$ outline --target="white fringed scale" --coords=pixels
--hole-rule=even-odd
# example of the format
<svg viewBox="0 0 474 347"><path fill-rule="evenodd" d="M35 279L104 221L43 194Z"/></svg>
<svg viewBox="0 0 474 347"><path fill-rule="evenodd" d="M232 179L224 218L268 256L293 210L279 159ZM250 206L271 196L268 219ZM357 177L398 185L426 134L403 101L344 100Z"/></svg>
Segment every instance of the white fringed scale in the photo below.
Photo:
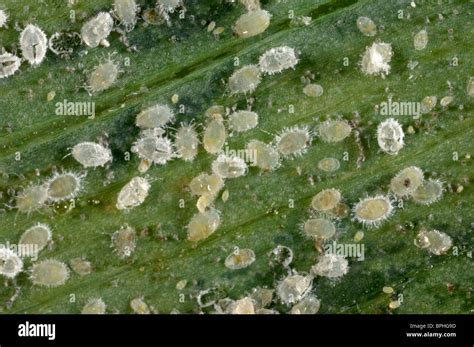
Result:
<svg viewBox="0 0 474 347"><path fill-rule="evenodd" d="M92 142L83 142L74 146L72 150L72 155L84 168L93 167L103 166L109 162L113 159L111 150L108 148L100 144Z"/></svg>
<svg viewBox="0 0 474 347"><path fill-rule="evenodd" d="M271 75L282 72L287 69L293 68L297 65L298 61L295 51L293 48L286 46L281 46L270 49L260 56L259 61L259 66L262 72Z"/></svg>
<svg viewBox="0 0 474 347"><path fill-rule="evenodd" d="M37 26L30 24L28 24L20 34L20 46L23 56L31 65L36 66L40 64L44 59L46 55L48 48L48 41L46 36L44 32Z"/></svg>
<svg viewBox="0 0 474 347"><path fill-rule="evenodd" d="M378 228L378 227L393 214L394 208L391 201L388 197L382 195L378 195L373 197L368 197L359 201L354 207L353 210L354 216L357 221L361 223L365 226Z"/></svg>

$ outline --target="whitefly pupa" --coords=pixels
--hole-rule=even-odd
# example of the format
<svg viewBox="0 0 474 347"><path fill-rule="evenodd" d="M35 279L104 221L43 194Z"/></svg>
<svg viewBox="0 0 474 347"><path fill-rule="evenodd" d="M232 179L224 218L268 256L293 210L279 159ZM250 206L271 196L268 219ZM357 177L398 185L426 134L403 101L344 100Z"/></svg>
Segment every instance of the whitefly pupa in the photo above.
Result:
<svg viewBox="0 0 474 347"><path fill-rule="evenodd" d="M251 265L255 261L256 257L254 251L251 249L246 248L244 249L237 249L229 255L227 257L224 262L226 267L232 270L237 270L245 268Z"/></svg>
<svg viewBox="0 0 474 347"><path fill-rule="evenodd" d="M206 151L211 154L215 154L220 152L225 143L227 136L227 134L223 120L221 115L217 114L212 117L212 118L207 124L204 132L203 139L203 146Z"/></svg>
<svg viewBox="0 0 474 347"><path fill-rule="evenodd" d="M189 185L191 192L195 195L203 195L208 194L214 196L221 190L224 185L223 179L219 176L215 174L210 174L203 172L197 176L192 179Z"/></svg>
<svg viewBox="0 0 474 347"><path fill-rule="evenodd" d="M413 194L423 182L424 178L423 171L419 168L414 166L410 166L402 170L394 177L392 179L390 183L390 189L396 196L401 197L405 197Z"/></svg>
<svg viewBox="0 0 474 347"><path fill-rule="evenodd" d="M137 14L140 9L135 0L114 0L113 14L119 19L121 25L125 27L127 31L131 31L134 27L137 22Z"/></svg>
<svg viewBox="0 0 474 347"><path fill-rule="evenodd" d="M134 229L127 225L123 225L120 229L113 233L112 238L112 242L111 247L113 247L116 254L121 258L126 258L131 256L135 249L136 245L136 233Z"/></svg>
<svg viewBox="0 0 474 347"><path fill-rule="evenodd" d="M419 204L425 205L429 205L436 202L440 199L443 193L443 186L441 181L437 180L430 179L430 180L425 181L412 193L412 197L415 202Z"/></svg>
<svg viewBox="0 0 474 347"><path fill-rule="evenodd" d="M239 18L235 24L234 29L238 36L244 38L255 36L264 32L268 28L270 24L271 15L267 10L259 9L254 11L250 11L244 14Z"/></svg>
<svg viewBox="0 0 474 347"><path fill-rule="evenodd" d="M256 140L251 140L247 145L246 149L248 153L251 153L254 160L253 164L259 168L264 171L271 171L276 169L280 166L281 162L279 153L272 145Z"/></svg>
<svg viewBox="0 0 474 347"><path fill-rule="evenodd" d="M255 65L246 65L233 73L229 79L229 83L228 84L231 94L236 94L241 93L245 94L254 92L256 88L261 82L260 69Z"/></svg>
<svg viewBox="0 0 474 347"><path fill-rule="evenodd" d="M173 110L169 106L161 104L157 104L143 110L137 115L135 123L139 127L143 129L159 128L164 126L169 123L174 121L175 117Z"/></svg>
<svg viewBox="0 0 474 347"><path fill-rule="evenodd" d="M85 87L86 91L91 95L108 89L113 86L116 82L118 78L119 74L123 72L120 67L120 64L112 58L114 54L110 54L107 58L94 67L87 77L87 81Z"/></svg>
<svg viewBox="0 0 474 347"><path fill-rule="evenodd" d="M211 209L204 212L200 212L194 215L191 219L187 227L187 240L192 242L196 242L207 238L216 231L220 224L220 216L218 211L214 209Z"/></svg>
<svg viewBox="0 0 474 347"><path fill-rule="evenodd" d="M10 249L2 247L0 250L0 274L8 278L13 278L17 276L17 274L21 272L23 268L23 263L20 257L14 252Z"/></svg>
<svg viewBox="0 0 474 347"><path fill-rule="evenodd" d="M247 165L243 159L236 156L228 156L224 154L218 156L218 158L213 161L212 166L212 171L217 175L222 178L234 178L238 177L243 176L247 173L248 169Z"/></svg>
<svg viewBox="0 0 474 347"><path fill-rule="evenodd" d="M73 172L65 172L63 173L57 173L47 181L48 193L48 199L54 202L62 201L70 199L75 198L82 188L82 181L84 176Z"/></svg>
<svg viewBox="0 0 474 347"><path fill-rule="evenodd" d="M86 168L90 167L94 167L103 166L109 162L113 159L111 150L108 148L100 144L92 142L83 142L74 146L72 150L72 156L81 164Z"/></svg>
<svg viewBox="0 0 474 347"><path fill-rule="evenodd" d="M18 193L16 197L16 202L15 206L19 212L26 213L30 213L38 210L45 206L47 202L48 198L48 192L47 185L43 184L38 185L30 185Z"/></svg>
<svg viewBox="0 0 474 347"><path fill-rule="evenodd" d="M19 245L31 246L35 246L38 252L45 248L52 239L52 235L51 228L47 225L43 223L38 223L32 226L25 231L21 236L19 241Z"/></svg>
<svg viewBox="0 0 474 347"><path fill-rule="evenodd" d="M321 276L331 278L338 278L344 276L348 272L349 268L348 261L343 256L334 254L326 254L318 257L318 261L311 269L311 273L316 276Z"/></svg>
<svg viewBox="0 0 474 347"><path fill-rule="evenodd" d="M379 226L392 215L394 209L391 201L388 197L381 195L376 195L378 196L368 197L359 201L354 207L353 210L354 216L357 221L361 223L365 226L377 228Z"/></svg>
<svg viewBox="0 0 474 347"><path fill-rule="evenodd" d="M326 212L334 209L338 205L341 200L341 194L339 190L332 188L328 188L330 189L325 189L316 194L313 198L311 202L311 206L314 210L322 212Z"/></svg>
<svg viewBox="0 0 474 347"><path fill-rule="evenodd" d="M371 47L367 47L365 52L362 57L360 65L361 65L362 72L368 75L380 75L383 77L389 74L390 70L390 63L393 53L392 49L391 44L386 43L382 42L374 42Z"/></svg>
<svg viewBox="0 0 474 347"><path fill-rule="evenodd" d="M277 135L274 140L275 146L279 153L285 157L294 157L303 155L306 151L312 140L312 135L310 131L307 126L295 126L290 128L286 128Z"/></svg>
<svg viewBox="0 0 474 347"><path fill-rule="evenodd" d="M377 28L375 23L370 18L363 16L357 18L356 23L357 26L361 33L362 33L367 36L374 36L377 32Z"/></svg>
<svg viewBox="0 0 474 347"><path fill-rule="evenodd" d="M332 237L336 232L336 228L335 224L331 221L327 219L321 218L313 218L306 220L302 227L303 234L308 237L314 239L328 239Z"/></svg>
<svg viewBox="0 0 474 347"><path fill-rule="evenodd" d="M281 281L278 284L276 288L277 295L278 295L282 303L287 305L294 304L298 302L306 296L311 290L312 280L311 276L307 276L296 274L291 274L286 277Z"/></svg>
<svg viewBox="0 0 474 347"><path fill-rule="evenodd" d="M400 124L394 118L390 118L380 123L377 129L377 141L379 146L382 150L384 152L391 155L396 155L403 148L404 144L404 132Z"/></svg>
<svg viewBox="0 0 474 347"><path fill-rule="evenodd" d="M46 36L44 32L37 26L30 24L28 24L20 34L20 46L23 56L31 65L36 66L40 64L44 60L48 47L48 41Z"/></svg>
<svg viewBox="0 0 474 347"><path fill-rule="evenodd" d="M244 132L254 128L258 125L258 114L254 112L250 111L241 110L235 112L230 115L228 120L230 129L231 129L237 132Z"/></svg>
<svg viewBox="0 0 474 347"><path fill-rule="evenodd" d="M420 31L414 36L414 48L417 50L421 50L425 49L428 43L428 34L426 30L424 29Z"/></svg>
<svg viewBox="0 0 474 347"><path fill-rule="evenodd" d="M284 70L288 69L293 68L297 65L298 61L295 51L293 48L286 46L281 46L270 49L260 56L259 61L259 66L262 72L271 75L282 72Z"/></svg>
<svg viewBox="0 0 474 347"><path fill-rule="evenodd" d="M15 55L7 52L0 55L0 78L5 78L15 74L15 72L19 70L21 63L21 59Z"/></svg>
<svg viewBox="0 0 474 347"><path fill-rule="evenodd" d="M179 157L186 161L193 161L197 154L198 150L199 142L198 135L194 126L187 124L182 124L178 130L175 135L175 144L176 152Z"/></svg>
<svg viewBox="0 0 474 347"><path fill-rule="evenodd" d="M131 148L132 153L137 153L142 162L140 166L140 171L143 172L147 171L148 168L151 163L162 165L166 164L168 161L175 157L175 151L172 142L166 137L146 136L140 138L135 142Z"/></svg>
<svg viewBox="0 0 474 347"><path fill-rule="evenodd" d="M101 12L84 24L81 30L81 34L82 38L86 45L92 48L96 47L100 44L107 47L109 44L107 40L106 40L113 28L113 18L109 13L105 12Z"/></svg>
<svg viewBox="0 0 474 347"><path fill-rule="evenodd" d="M117 209L121 210L126 209L130 209L138 206L142 204L148 195L149 190L151 186L147 179L140 177L133 177L121 190L118 196L116 205Z"/></svg>
<svg viewBox="0 0 474 347"><path fill-rule="evenodd" d="M322 141L330 143L340 142L346 138L351 134L352 128L348 122L344 120L327 120L319 125L318 130L318 134Z"/></svg>
<svg viewBox="0 0 474 347"><path fill-rule="evenodd" d="M33 284L40 286L51 287L56 287L65 284L69 277L69 270L66 265L62 262L54 259L47 259L34 264L31 270L30 278Z"/></svg>
<svg viewBox="0 0 474 347"><path fill-rule="evenodd" d="M84 306L81 312L83 314L105 314L107 306L106 305L102 298L90 298Z"/></svg>

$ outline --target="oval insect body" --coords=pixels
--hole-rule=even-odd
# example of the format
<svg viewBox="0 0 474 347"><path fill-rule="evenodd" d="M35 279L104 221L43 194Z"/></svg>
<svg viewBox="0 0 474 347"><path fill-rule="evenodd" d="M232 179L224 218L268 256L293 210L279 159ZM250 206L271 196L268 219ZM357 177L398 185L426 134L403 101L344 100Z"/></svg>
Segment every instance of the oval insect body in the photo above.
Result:
<svg viewBox="0 0 474 347"><path fill-rule="evenodd" d="M204 132L203 139L203 146L208 153L212 154L216 154L221 150L225 143L227 136L227 134L222 118L217 117L208 123Z"/></svg>
<svg viewBox="0 0 474 347"><path fill-rule="evenodd" d="M296 54L293 48L286 46L279 47L273 48L264 53L259 59L259 66L262 72L270 75L282 72L282 71L291 68L293 68L297 65L298 61Z"/></svg>
<svg viewBox="0 0 474 347"><path fill-rule="evenodd" d="M330 157L326 158L324 158L319 161L318 164L318 168L323 171L326 172L333 172L339 169L340 167L340 163L338 159Z"/></svg>
<svg viewBox="0 0 474 347"><path fill-rule="evenodd" d="M212 234L216 231L220 224L220 217L218 211L211 208L210 210L203 212L198 213L193 216L190 221L187 227L187 237L188 241L195 242L208 238Z"/></svg>
<svg viewBox="0 0 474 347"><path fill-rule="evenodd" d="M81 176L71 172L65 172L67 173L57 174L50 179L47 183L48 189L48 199L55 202L60 201L71 199L77 196L78 192L81 190L82 180Z"/></svg>
<svg viewBox="0 0 474 347"><path fill-rule="evenodd" d="M51 240L52 234L50 227L45 224L39 223L27 229L21 236L19 241L19 245L31 246L32 245L36 247L37 252L39 252L46 247Z"/></svg>
<svg viewBox="0 0 474 347"><path fill-rule="evenodd" d="M90 167L94 167L103 166L108 162L112 161L112 154L111 150L103 146L103 145L92 142L83 142L74 146L72 150L72 154L75 159L86 168Z"/></svg>
<svg viewBox="0 0 474 347"><path fill-rule="evenodd" d="M270 171L274 170L280 166L280 155L278 151L272 146L263 142L256 140L251 140L247 145L247 150L250 154L253 159L253 164L259 168L264 171Z"/></svg>
<svg viewBox="0 0 474 347"><path fill-rule="evenodd" d="M102 298L90 298L83 308L81 312L81 314L105 314L107 306L106 305Z"/></svg>
<svg viewBox="0 0 474 347"><path fill-rule="evenodd" d="M137 115L136 120L136 125L141 128L144 129L160 128L171 122L173 122L175 117L173 110L169 106L160 104L155 105L143 110Z"/></svg>
<svg viewBox="0 0 474 347"><path fill-rule="evenodd" d="M361 33L362 33L367 36L372 37L370 36L375 36L377 29L376 25L370 18L363 16L362 16L357 19L356 24Z"/></svg>
<svg viewBox="0 0 474 347"><path fill-rule="evenodd" d="M112 247L114 248L114 252L121 258L126 258L131 256L135 249L136 245L136 233L134 229L128 226L124 226L119 230L115 232L112 236Z"/></svg>
<svg viewBox="0 0 474 347"><path fill-rule="evenodd" d="M144 300L142 299L144 298L135 298L130 302L130 306L134 313L139 314L150 314L151 312L148 306Z"/></svg>
<svg viewBox="0 0 474 347"><path fill-rule="evenodd" d="M424 29L420 31L414 36L414 48L417 50L421 50L425 49L428 43L428 34L426 30Z"/></svg>
<svg viewBox="0 0 474 347"><path fill-rule="evenodd" d="M47 186L43 184L44 185L32 185L26 188L22 191L17 194L16 199L16 208L21 212L26 213L30 213L41 208L45 206L48 199Z"/></svg>
<svg viewBox="0 0 474 347"><path fill-rule="evenodd" d="M291 128L285 128L280 134L276 136L274 141L277 150L285 157L294 157L303 155L307 151L307 147L310 145L312 138L311 134L307 127L293 127Z"/></svg>
<svg viewBox="0 0 474 347"><path fill-rule="evenodd" d="M23 57L32 65L36 66L40 64L44 59L48 48L48 41L46 36L44 32L38 27L29 23L25 28L20 35L20 47L22 51Z"/></svg>
<svg viewBox="0 0 474 347"><path fill-rule="evenodd" d="M244 160L240 158L235 156L220 155L212 164L212 172L222 178L234 178L242 176L246 174L248 169L247 165Z"/></svg>
<svg viewBox="0 0 474 347"><path fill-rule="evenodd" d="M133 208L138 206L142 204L148 195L150 187L150 183L144 178L140 177L134 177L123 187L119 193L117 200L116 207L120 210Z"/></svg>
<svg viewBox="0 0 474 347"><path fill-rule="evenodd" d="M318 298L317 300L317 297L313 295L308 295L308 296L304 298L298 303L293 306L290 312L292 314L315 314L319 311L320 307L320 302Z"/></svg>
<svg viewBox="0 0 474 347"><path fill-rule="evenodd" d="M255 310L254 303L252 299L248 297L246 297L235 301L231 303L226 311L226 313L233 314L255 314Z"/></svg>
<svg viewBox="0 0 474 347"><path fill-rule="evenodd" d="M231 94L236 94L241 93L245 94L254 92L256 88L261 82L260 72L259 68L255 65L246 65L233 73L229 79L229 87Z"/></svg>
<svg viewBox="0 0 474 347"><path fill-rule="evenodd" d="M7 12L1 9L0 10L0 28L5 27L9 17Z"/></svg>
<svg viewBox="0 0 474 347"><path fill-rule="evenodd" d="M4 276L8 278L13 278L17 276L17 274L21 272L23 268L23 263L20 257L14 252L10 249L2 247L0 250L0 275Z"/></svg>
<svg viewBox="0 0 474 347"><path fill-rule="evenodd" d="M115 62L111 60L107 60L94 68L87 78L87 84L85 88L90 94L92 94L106 90L110 88L116 81L120 72L119 66Z"/></svg>
<svg viewBox="0 0 474 347"><path fill-rule="evenodd" d="M329 220L322 218L314 218L306 221L303 226L303 231L305 235L311 238L316 239L328 239L332 237L336 232L336 228L333 222Z"/></svg>
<svg viewBox="0 0 474 347"><path fill-rule="evenodd" d="M137 21L137 13L139 9L138 5L137 5L135 0L114 0L114 14L117 16L123 26L124 25L128 31L132 30L135 25Z"/></svg>
<svg viewBox="0 0 474 347"><path fill-rule="evenodd" d="M318 84L317 84L309 83L311 84L307 84L303 89L303 93L308 96L313 97L319 97L323 95L324 91L322 86Z"/></svg>
<svg viewBox="0 0 474 347"><path fill-rule="evenodd" d="M368 75L380 75L383 77L389 74L390 70L390 62L393 54L392 50L391 45L383 42L376 42L371 46L366 48L364 55L362 57L361 66L362 72Z"/></svg>
<svg viewBox="0 0 474 347"><path fill-rule="evenodd" d="M224 182L221 177L215 174L210 175L206 173L201 173L201 174L192 179L189 185L191 192L196 195L202 195L209 194L214 196L221 190L224 185Z"/></svg>
<svg viewBox="0 0 474 347"><path fill-rule="evenodd" d="M318 129L319 135L322 141L330 143L340 142L346 138L351 134L352 129L348 122L344 120L329 120L321 124L320 124Z"/></svg>
<svg viewBox="0 0 474 347"><path fill-rule="evenodd" d="M254 36L262 33L269 27L270 23L271 16L269 12L265 10L259 9L257 10L248 12L244 14L239 18L235 24L234 30L239 37L246 38Z"/></svg>
<svg viewBox="0 0 474 347"><path fill-rule="evenodd" d="M57 260L52 259L48 259L34 264L32 268L30 277L34 285L49 287L56 287L65 284L69 277L69 271L67 267L64 263Z"/></svg>
<svg viewBox="0 0 474 347"><path fill-rule="evenodd" d="M436 255L440 255L444 254L451 248L452 244L452 240L450 236L443 232L437 231L439 230L434 230L430 231L422 230L416 237L414 242L416 246L420 248L427 249L432 253Z"/></svg>
<svg viewBox="0 0 474 347"><path fill-rule="evenodd" d="M417 167L413 166L404 169L398 173L395 177L393 177L390 183L390 188L393 193L399 197L405 197L413 194L423 182L423 171Z"/></svg>
<svg viewBox="0 0 474 347"><path fill-rule="evenodd" d="M18 57L10 53L4 53L0 55L0 78L5 78L10 76L16 73L19 69L21 65L21 59Z"/></svg>
<svg viewBox="0 0 474 347"><path fill-rule="evenodd" d="M353 209L354 215L356 220L360 222L365 226L373 227L377 227L381 225L384 220L388 219L392 215L393 211L393 206L389 198L379 195L381 196L370 197L363 199L356 204Z"/></svg>
<svg viewBox="0 0 474 347"><path fill-rule="evenodd" d="M131 149L132 153L137 153L140 158L156 164L163 165L165 164L175 156L175 152L172 143L168 138L164 137L155 137L147 136L139 139L135 142Z"/></svg>
<svg viewBox="0 0 474 347"><path fill-rule="evenodd" d="M331 188L329 189L325 189L320 192L314 196L311 203L311 207L317 211L325 212L334 209L338 205L341 200L341 193L337 189Z"/></svg>
<svg viewBox="0 0 474 347"><path fill-rule="evenodd" d="M424 182L412 193L413 200L417 203L424 205L429 205L439 200L443 194L443 190L442 183L437 180L430 180Z"/></svg>
<svg viewBox="0 0 474 347"><path fill-rule="evenodd" d="M81 276L84 276L89 274L92 273L93 269L91 262L83 258L74 258L70 260L70 265L74 272L75 272Z"/></svg>
<svg viewBox="0 0 474 347"><path fill-rule="evenodd" d="M109 13L105 12L101 12L84 24L81 30L81 35L83 40L87 46L93 48L97 47L101 43L107 46L108 44L106 40L113 28L113 19Z"/></svg>
<svg viewBox="0 0 474 347"><path fill-rule="evenodd" d="M258 125L258 114L254 112L250 111L238 111L233 113L229 117L229 127L233 130L237 132L244 132L254 128Z"/></svg>
<svg viewBox="0 0 474 347"><path fill-rule="evenodd" d="M276 290L279 297L282 303L288 305L293 304L298 302L306 296L311 290L312 280L310 276L305 276L297 274L292 274L283 279L277 286Z"/></svg>
<svg viewBox="0 0 474 347"><path fill-rule="evenodd" d="M404 144L404 134L403 130L401 126L397 121L392 118L390 118L380 123L377 129L377 139L379 147L386 153L392 155L396 155L403 148Z"/></svg>
<svg viewBox="0 0 474 347"><path fill-rule="evenodd" d="M182 125L178 130L175 136L175 144L177 155L186 161L193 161L196 156L198 152L199 141L197 133L193 125Z"/></svg>
<svg viewBox="0 0 474 347"><path fill-rule="evenodd" d="M251 265L255 261L256 257L254 251L250 249L239 249L230 254L225 260L225 266L232 270L236 270L245 268Z"/></svg>
<svg viewBox="0 0 474 347"><path fill-rule="evenodd" d="M331 278L338 278L344 276L348 272L349 268L348 262L343 256L334 254L327 254L318 257L318 262L311 269L311 273L316 276L321 276Z"/></svg>

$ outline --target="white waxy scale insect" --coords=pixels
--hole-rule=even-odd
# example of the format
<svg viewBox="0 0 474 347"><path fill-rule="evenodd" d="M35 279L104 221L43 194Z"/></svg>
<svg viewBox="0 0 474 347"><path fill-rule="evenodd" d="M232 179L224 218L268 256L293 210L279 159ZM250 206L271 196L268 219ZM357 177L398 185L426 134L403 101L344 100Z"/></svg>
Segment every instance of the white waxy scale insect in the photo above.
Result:
<svg viewBox="0 0 474 347"><path fill-rule="evenodd" d="M113 159L111 150L100 144L92 142L83 142L74 146L72 150L72 154L75 159L86 168L90 167L94 167L103 166L109 162Z"/></svg>
<svg viewBox="0 0 474 347"><path fill-rule="evenodd" d="M9 17L8 13L5 10L1 9L0 10L0 28L1 28L5 27Z"/></svg>
<svg viewBox="0 0 474 347"><path fill-rule="evenodd" d="M236 178L244 175L248 172L248 167L244 160L236 156L228 156L223 154L218 156L218 158L213 161L212 166L212 172L222 178Z"/></svg>
<svg viewBox="0 0 474 347"><path fill-rule="evenodd" d="M46 36L44 32L38 27L29 23L25 28L20 35L20 46L22 53L23 57L32 65L36 66L40 64L44 59L48 48L48 41Z"/></svg>
<svg viewBox="0 0 474 347"><path fill-rule="evenodd" d="M268 28L270 24L271 14L265 10L260 9L248 12L244 14L239 18L235 24L234 29L238 36L245 38L255 36L264 32Z"/></svg>
<svg viewBox="0 0 474 347"><path fill-rule="evenodd" d="M65 284L69 277L69 270L66 265L62 262L57 260L51 259L47 259L34 264L31 270L30 278L35 285L49 287L56 287Z"/></svg>
<svg viewBox="0 0 474 347"><path fill-rule="evenodd" d="M433 110L437 103L437 97L435 96L426 96L421 102L421 108L420 110L422 114L425 114Z"/></svg>
<svg viewBox="0 0 474 347"><path fill-rule="evenodd" d="M271 75L282 72L282 71L288 69L293 68L298 64L298 59L295 52L293 48L286 46L282 46L280 47L272 48L259 57L259 66L262 72Z"/></svg>
<svg viewBox="0 0 474 347"><path fill-rule="evenodd" d="M18 71L21 65L21 59L18 57L10 53L7 52L0 55L0 78L5 78L13 75L17 71Z"/></svg>
<svg viewBox="0 0 474 347"><path fill-rule="evenodd" d="M73 271L82 276L88 275L88 274L92 273L93 269L91 262L83 258L74 258L70 260L70 265Z"/></svg>
<svg viewBox="0 0 474 347"><path fill-rule="evenodd" d="M107 307L102 298L90 298L83 308L81 312L83 314L104 314L106 313L106 309Z"/></svg>
<svg viewBox="0 0 474 347"><path fill-rule="evenodd" d="M276 290L278 296L283 304L289 305L294 304L298 302L302 299L310 292L312 284L312 280L311 276L305 276L297 274L291 274L282 280L277 286Z"/></svg>
<svg viewBox="0 0 474 347"><path fill-rule="evenodd" d="M140 159L144 160L151 164L152 163L163 165L165 164L176 156L173 146L172 142L166 137L146 136L138 139L133 145L131 149L132 153L137 153Z"/></svg>
<svg viewBox="0 0 474 347"><path fill-rule="evenodd" d="M327 254L318 257L318 261L311 269L311 273L316 276L321 276L331 278L339 278L343 276L348 273L349 267L348 262L343 256L334 254Z"/></svg>
<svg viewBox="0 0 474 347"><path fill-rule="evenodd" d="M414 243L417 247L428 250L432 253L436 255L441 255L446 253L452 246L452 240L450 236L443 232L436 230L429 231L423 230L417 236L414 241Z"/></svg>
<svg viewBox="0 0 474 347"><path fill-rule="evenodd" d="M315 239L328 239L332 237L336 233L336 229L335 224L331 221L327 219L321 218L313 218L306 221L303 226L303 232L305 236Z"/></svg>
<svg viewBox="0 0 474 347"><path fill-rule="evenodd" d="M151 312L148 306L144 300L142 300L144 299L140 297L132 300L131 299L130 306L134 313L139 314L150 314Z"/></svg>
<svg viewBox="0 0 474 347"><path fill-rule="evenodd" d="M390 183L390 188L393 193L399 197L405 197L413 194L423 182L424 178L423 172L420 168L413 166L406 168L402 170L394 177L392 179Z"/></svg>
<svg viewBox="0 0 474 347"><path fill-rule="evenodd" d="M261 81L260 71L257 65L246 65L233 73L229 79L229 83L228 83L231 94L236 94L241 93L245 94L254 92L257 87Z"/></svg>
<svg viewBox="0 0 474 347"><path fill-rule="evenodd" d="M274 142L275 146L279 153L285 157L295 157L303 155L307 151L308 147L311 143L312 139L312 135L307 126L300 127L295 126L290 128L286 128L276 136Z"/></svg>
<svg viewBox="0 0 474 347"><path fill-rule="evenodd" d="M362 33L367 36L371 37L376 35L377 31L377 27L375 23L370 18L363 16L357 18L356 24L361 33Z"/></svg>
<svg viewBox="0 0 474 347"><path fill-rule="evenodd" d="M137 115L136 120L136 125L141 128L144 129L160 128L175 120L175 116L173 110L169 106L160 104L155 105L150 107L143 110Z"/></svg>
<svg viewBox="0 0 474 347"><path fill-rule="evenodd" d="M204 195L206 194L215 195L221 190L224 185L224 182L220 176L213 174L201 173L201 174L192 179L189 185L191 192L196 195Z"/></svg>
<svg viewBox="0 0 474 347"><path fill-rule="evenodd" d="M111 246L114 248L114 252L121 258L125 258L130 257L135 250L136 244L136 233L134 229L126 225L112 234L112 242Z"/></svg>
<svg viewBox="0 0 474 347"><path fill-rule="evenodd" d="M255 314L255 310L253 301L250 297L246 297L241 299L237 300L229 305L229 307L227 311L227 313L232 314Z"/></svg>
<svg viewBox="0 0 474 347"><path fill-rule="evenodd" d="M80 191L82 187L82 182L83 176L76 174L72 172L66 172L59 174L55 174L52 178L48 180L47 184L48 188L48 199L54 202L62 201L71 199L76 197Z"/></svg>
<svg viewBox="0 0 474 347"><path fill-rule="evenodd" d="M150 183L145 178L139 177L133 177L121 190L118 196L116 205L117 209L121 210L126 209L130 209L138 206L142 204L145 200L148 194L150 187Z"/></svg>
<svg viewBox="0 0 474 347"><path fill-rule="evenodd" d="M199 141L197 133L193 125L181 125L177 132L175 136L175 146L177 155L181 158L186 161L193 161L196 156L198 152Z"/></svg>
<svg viewBox="0 0 474 347"><path fill-rule="evenodd" d="M303 93L308 96L313 97L319 97L323 95L324 91L322 86L318 84L317 84L309 83L311 84L307 84L303 89Z"/></svg>
<svg viewBox="0 0 474 347"><path fill-rule="evenodd" d="M17 274L21 272L23 268L23 263L20 257L14 252L10 249L2 247L0 250L0 275L9 278L13 278L17 276Z"/></svg>
<svg viewBox="0 0 474 347"><path fill-rule="evenodd" d="M396 155L403 148L404 144L404 132L401 126L397 121L392 118L390 118L380 123L377 129L377 141L379 146L382 150L384 152L391 155Z"/></svg>
<svg viewBox="0 0 474 347"><path fill-rule="evenodd" d="M81 30L81 34L82 38L86 45L92 48L96 47L100 44L105 46L109 46L109 44L106 40L113 28L113 19L109 13L105 12L101 12L84 24Z"/></svg>
<svg viewBox="0 0 474 347"><path fill-rule="evenodd" d="M210 210L203 212L198 213L193 216L190 221L187 227L187 237L188 241L195 242L208 238L212 234L216 231L220 224L220 219L219 212L214 209L210 209Z"/></svg>
<svg viewBox="0 0 474 347"><path fill-rule="evenodd" d="M454 97L449 95L444 97L440 100L440 105L445 108L449 106L452 102L454 99Z"/></svg>
<svg viewBox="0 0 474 347"><path fill-rule="evenodd" d="M131 31L134 27L137 21L137 14L139 10L139 6L137 5L135 0L114 0L114 8L113 12L115 16L119 19L121 24L125 27L127 31Z"/></svg>
<svg viewBox="0 0 474 347"><path fill-rule="evenodd" d="M87 83L85 87L86 91L90 94L94 94L108 89L114 85L118 77L121 72L119 65L110 58L96 66L90 73L87 78Z"/></svg>
<svg viewBox="0 0 474 347"><path fill-rule="evenodd" d="M260 4L260 0L239 0L240 3L245 7L247 11L255 11L260 9L261 8Z"/></svg>
<svg viewBox="0 0 474 347"><path fill-rule="evenodd" d="M341 194L338 190L333 188L328 188L330 189L325 189L320 192L314 196L311 203L311 207L316 211L325 212L332 210L338 205L341 200Z"/></svg>
<svg viewBox="0 0 474 347"><path fill-rule="evenodd" d="M443 188L442 184L439 180L435 180L429 179L431 180L425 181L412 193L413 200L417 203L424 205L429 205L439 200L443 193Z"/></svg>
<svg viewBox="0 0 474 347"><path fill-rule="evenodd" d="M374 42L371 47L367 47L365 52L362 57L361 66L362 72L368 75L380 75L383 77L389 74L390 70L390 62L393 54L392 50L391 45L383 42Z"/></svg>
<svg viewBox="0 0 474 347"><path fill-rule="evenodd" d="M237 249L228 256L225 260L225 266L232 270L237 270L245 268L251 265L255 261L256 257L254 251L251 249Z"/></svg>
<svg viewBox="0 0 474 347"><path fill-rule="evenodd" d="M25 213L30 213L39 209L45 206L48 199L47 188L48 187L44 184L40 185L32 185L19 192L16 197L16 207L20 212Z"/></svg>
<svg viewBox="0 0 474 347"><path fill-rule="evenodd" d="M229 128L237 132L244 132L254 128L258 125L258 114L254 112L250 111L246 111L242 110L243 111L237 111L233 113L229 116Z"/></svg>
<svg viewBox="0 0 474 347"><path fill-rule="evenodd" d="M417 50L421 50L425 49L428 43L428 34L426 30L424 29L420 31L414 36L414 48Z"/></svg>
<svg viewBox="0 0 474 347"><path fill-rule="evenodd" d="M27 229L21 236L19 241L19 245L31 246L36 247L36 251L39 252L46 247L52 238L52 233L50 228L47 224L39 223Z"/></svg>
<svg viewBox="0 0 474 347"><path fill-rule="evenodd" d="M157 0L156 6L166 12L172 12L177 8L181 6L183 6L183 0Z"/></svg>
<svg viewBox="0 0 474 347"><path fill-rule="evenodd" d="M224 124L223 120L221 116L217 116L209 122L206 127L204 132L203 139L203 146L206 151L211 154L215 154L221 151L221 150L224 145L227 138L227 133Z"/></svg>
<svg viewBox="0 0 474 347"><path fill-rule="evenodd" d="M259 168L264 171L271 171L277 169L280 165L280 155L278 151L272 146L263 142L256 140L251 140L247 145L247 151L252 154L253 159L254 157L254 164Z"/></svg>
<svg viewBox="0 0 474 347"><path fill-rule="evenodd" d="M312 295L308 295L299 302L293 306L290 312L292 314L316 314L319 310L321 305L320 301L316 296Z"/></svg>
<svg viewBox="0 0 474 347"><path fill-rule="evenodd" d="M372 227L377 227L381 225L384 220L388 219L392 215L393 211L393 206L391 200L385 196L379 195L372 197L368 197L359 201L354 207L353 210L354 216L357 221L361 223L365 226Z"/></svg>
<svg viewBox="0 0 474 347"><path fill-rule="evenodd" d="M347 121L343 120L328 120L319 125L318 130L319 136L323 142L333 143L342 141L346 138L351 134L352 129L350 125Z"/></svg>
<svg viewBox="0 0 474 347"><path fill-rule="evenodd" d="M339 169L340 167L340 163L338 159L330 157L326 158L324 158L319 161L318 164L318 168L323 171L326 172L333 172Z"/></svg>

